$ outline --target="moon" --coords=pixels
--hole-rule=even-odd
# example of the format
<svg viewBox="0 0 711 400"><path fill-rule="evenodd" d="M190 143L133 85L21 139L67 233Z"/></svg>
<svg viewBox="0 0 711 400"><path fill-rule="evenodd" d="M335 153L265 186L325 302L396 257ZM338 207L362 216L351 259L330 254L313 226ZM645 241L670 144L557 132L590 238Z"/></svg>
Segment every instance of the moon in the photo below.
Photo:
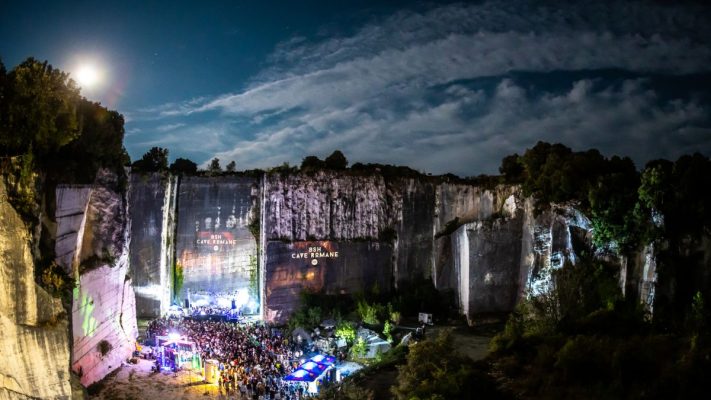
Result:
<svg viewBox="0 0 711 400"><path fill-rule="evenodd" d="M90 88L95 86L99 84L101 79L101 72L96 65L92 64L82 64L77 68L76 75L77 82L79 83L82 88Z"/></svg>

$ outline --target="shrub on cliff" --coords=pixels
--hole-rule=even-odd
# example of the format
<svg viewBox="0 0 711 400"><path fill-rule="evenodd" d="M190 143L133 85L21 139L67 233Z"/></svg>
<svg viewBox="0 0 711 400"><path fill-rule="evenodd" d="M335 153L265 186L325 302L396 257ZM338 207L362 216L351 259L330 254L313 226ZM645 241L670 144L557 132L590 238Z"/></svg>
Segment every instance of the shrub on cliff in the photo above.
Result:
<svg viewBox="0 0 711 400"><path fill-rule="evenodd" d="M168 148L153 147L143 155L142 158L136 161L132 165L133 169L138 172L153 172L166 171L168 168Z"/></svg>
<svg viewBox="0 0 711 400"><path fill-rule="evenodd" d="M348 162L346 158L340 150L336 150L324 160L325 167L330 169L339 170L343 170L347 168Z"/></svg>
<svg viewBox="0 0 711 400"><path fill-rule="evenodd" d="M174 174L193 175L197 173L197 164L189 159L181 158L177 158L169 167L170 172Z"/></svg>

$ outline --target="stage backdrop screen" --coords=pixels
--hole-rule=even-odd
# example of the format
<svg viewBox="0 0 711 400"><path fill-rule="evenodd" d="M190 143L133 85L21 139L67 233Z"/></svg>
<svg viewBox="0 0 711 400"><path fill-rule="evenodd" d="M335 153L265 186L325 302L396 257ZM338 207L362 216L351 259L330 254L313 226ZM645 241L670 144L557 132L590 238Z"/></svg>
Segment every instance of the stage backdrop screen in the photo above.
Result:
<svg viewBox="0 0 711 400"><path fill-rule="evenodd" d="M179 187L176 256L176 282L182 302L188 297L192 303L219 300L228 301L237 300L239 306L249 313L259 313L259 278L257 258L257 243L249 227L255 218L258 224L258 182L255 178L232 176L228 177L184 177Z"/></svg>
<svg viewBox="0 0 711 400"><path fill-rule="evenodd" d="M382 290L389 290L392 277L392 246L386 243L363 241L311 241L289 242L270 241L267 245L265 295L266 313L265 317L268 321L283 322L299 307L299 295L302 290L322 291L328 294L352 294L371 289L376 285Z"/></svg>

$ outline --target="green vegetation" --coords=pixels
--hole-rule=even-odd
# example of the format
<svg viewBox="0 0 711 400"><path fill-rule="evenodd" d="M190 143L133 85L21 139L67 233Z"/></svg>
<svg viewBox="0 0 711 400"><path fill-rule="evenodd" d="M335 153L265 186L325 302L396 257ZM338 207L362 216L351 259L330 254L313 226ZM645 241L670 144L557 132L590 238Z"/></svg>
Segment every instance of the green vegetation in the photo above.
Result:
<svg viewBox="0 0 711 400"><path fill-rule="evenodd" d="M222 171L221 165L220 164L220 160L217 158L213 158L210 163L207 170L208 175L219 175Z"/></svg>
<svg viewBox="0 0 711 400"><path fill-rule="evenodd" d="M376 325L380 323L380 317L384 314L385 308L380 304L376 303L370 304L364 299L359 299L356 304L356 307L359 318L366 324Z"/></svg>
<svg viewBox="0 0 711 400"><path fill-rule="evenodd" d="M338 338L346 340L349 345L354 343L356 335L356 329L355 324L349 321L340 321L337 325L334 332L334 336Z"/></svg>
<svg viewBox="0 0 711 400"><path fill-rule="evenodd" d="M339 150L336 150L324 160L320 160L317 156L308 156L303 159L301 166L301 171L307 172L311 172L325 169L336 170L344 170L347 168L348 162L343 153Z"/></svg>
<svg viewBox="0 0 711 400"><path fill-rule="evenodd" d="M178 158L170 165L169 169L172 174L181 175L195 175L197 172L197 164L192 161L188 159L182 158Z"/></svg>
<svg viewBox="0 0 711 400"><path fill-rule="evenodd" d="M54 68L46 62L39 62L33 58L29 58L6 74L3 66L0 70L3 76L0 82L3 86L0 90L3 97L0 120L0 146L7 155L17 155L25 153L29 149L34 149L35 154L41 157L55 152L78 137L81 131L77 114L77 108L80 101L79 89L73 81L69 79L69 74Z"/></svg>
<svg viewBox="0 0 711 400"><path fill-rule="evenodd" d="M489 383L490 379L484 377L471 360L456 355L450 330L444 330L435 338L429 339L410 346L406 359L406 363L398 367L398 374L395 385L392 389L392 393L396 399L402 400L423 399L460 399L493 398L499 397L495 388Z"/></svg>
<svg viewBox="0 0 711 400"><path fill-rule="evenodd" d="M57 265L56 262L52 261L46 267L37 269L40 271L40 278L39 280L44 288L51 294L58 297L68 296L70 292L69 278L62 268Z"/></svg>
<svg viewBox="0 0 711 400"><path fill-rule="evenodd" d="M531 298L519 305L506 324L505 330L492 341L494 372L505 376L510 390L519 393L526 392L531 398L638 398L647 392L655 398L693 398L699 396L705 374L703 370L709 367L710 347L707 330L693 330L672 334L666 329L660 329L651 323L635 301L624 298L617 284L617 268L600 261L584 259L574 265L568 264L554 274L554 286L550 292ZM692 326L702 326L705 322L704 311L694 314ZM699 294L694 301L697 310L703 310L703 297Z"/></svg>
<svg viewBox="0 0 711 400"><path fill-rule="evenodd" d="M152 147L149 151L144 154L140 160L135 161L132 165L133 170L144 173L147 172L160 172L168 170L168 149L157 147Z"/></svg>
<svg viewBox="0 0 711 400"><path fill-rule="evenodd" d="M249 275L249 295L251 299L259 299L259 280L258 275L259 271L258 262L258 248L257 250L257 254L249 254Z"/></svg>
<svg viewBox="0 0 711 400"><path fill-rule="evenodd" d="M39 204L52 199L56 183L93 183L100 168L107 168L119 177L117 190L123 190L126 182L123 166L129 162L123 143L124 132L122 116L80 96L79 89L66 72L53 68L49 63L29 58L8 72L0 62L0 154L3 158L2 171L8 182L9 200L24 216L28 221L35 221L35 215L40 212ZM40 193L51 198L43 199Z"/></svg>
<svg viewBox="0 0 711 400"><path fill-rule="evenodd" d="M178 299L181 290L184 284L184 268L180 262L176 262L174 268L174 278L173 295L174 299Z"/></svg>
<svg viewBox="0 0 711 400"><path fill-rule="evenodd" d="M535 196L538 211L548 208L551 203L577 202L580 208L590 216L594 229L593 239L598 247L602 247L612 242L615 249L625 249L636 245L637 222L634 216L634 211L637 198L636 190L639 185L639 175L631 159L614 156L608 159L594 149L582 152L574 152L564 145L540 142L520 156L516 154L505 157L499 170L507 183L521 183L525 196Z"/></svg>

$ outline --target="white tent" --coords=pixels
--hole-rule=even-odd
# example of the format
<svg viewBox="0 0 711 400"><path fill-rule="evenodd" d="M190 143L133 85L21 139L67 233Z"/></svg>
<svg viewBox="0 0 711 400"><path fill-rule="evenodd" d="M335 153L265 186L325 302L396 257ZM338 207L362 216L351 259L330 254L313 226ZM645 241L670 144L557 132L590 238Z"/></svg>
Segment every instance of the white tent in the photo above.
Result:
<svg viewBox="0 0 711 400"><path fill-rule="evenodd" d="M365 358L372 358L376 357L380 353L384 353L390 350L391 344L387 341L383 339L374 331L364 328L360 328L357 333L357 337L361 338L366 342L367 348Z"/></svg>

